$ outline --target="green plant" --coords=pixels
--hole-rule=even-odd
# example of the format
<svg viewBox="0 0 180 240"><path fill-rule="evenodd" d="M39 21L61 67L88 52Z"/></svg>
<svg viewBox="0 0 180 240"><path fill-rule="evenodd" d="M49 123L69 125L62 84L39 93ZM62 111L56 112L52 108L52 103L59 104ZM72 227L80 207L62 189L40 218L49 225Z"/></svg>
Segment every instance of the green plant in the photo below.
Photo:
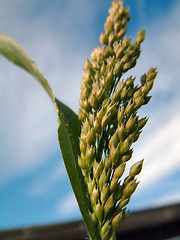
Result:
<svg viewBox="0 0 180 240"><path fill-rule="evenodd" d="M39 70L35 64L28 56L22 47L9 37L1 33L0 36L0 53L16 64L25 69L35 77L45 89L52 101L57 111L58 129L58 135L61 151L69 178L85 223L91 240L101 240L115 239L115 230L120 223L127 214L126 207L133 193L136 189L138 184L136 177L140 172L142 168L143 161L135 163L130 169L129 174L124 180L120 180L125 170L126 162L130 160L133 152L131 147L133 143L137 141L142 130L149 118L139 118L138 113L138 109L143 105L147 104L151 97L147 95L152 88L157 73L155 68L151 68L148 73L141 76L141 85L134 85L135 78L131 76L124 79L122 79L123 74L135 66L140 53L140 46L145 37L145 31L139 31L135 42L131 44L131 38L126 38L126 26L129 19L129 9L123 7L123 2L114 0L109 11L109 15L104 26L105 32L100 35L101 48L99 45L92 53L92 62L86 58L81 86L80 107L78 116L70 109L57 99L55 98L52 90L48 82Z"/></svg>

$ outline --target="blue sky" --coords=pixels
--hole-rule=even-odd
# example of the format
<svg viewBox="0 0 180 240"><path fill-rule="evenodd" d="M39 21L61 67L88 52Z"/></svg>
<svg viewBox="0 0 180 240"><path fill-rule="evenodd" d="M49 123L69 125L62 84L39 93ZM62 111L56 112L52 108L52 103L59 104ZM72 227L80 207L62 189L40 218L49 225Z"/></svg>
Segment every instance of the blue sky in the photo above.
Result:
<svg viewBox="0 0 180 240"><path fill-rule="evenodd" d="M54 223L82 219L74 198L62 160L58 144L56 114L53 106L47 95L36 81L27 73L0 56L0 155L0 229L16 228L20 227ZM152 93L153 97L149 104L140 111L141 116L150 115L150 119L139 140L134 146L134 153L131 163L145 158L143 170L139 177L141 182L129 205L130 210L136 210L180 202L180 92L179 69L180 49L179 45L180 39L180 2L168 0L147 1L143 0L129 0L124 3L130 7L131 20L128 25L128 35L135 37L138 30L146 28L146 39L142 46L142 52L137 65L128 75L134 74L138 78L152 66L157 67L159 72ZM12 0L0 0L0 31L5 33L16 39L26 50L50 82L56 97L69 106L77 113L78 109L79 92L84 62L86 57L90 57L91 52L98 44L99 35L103 30L103 26L111 1L107 0L71 0L61 1L55 0L51 1L43 0L36 1Z"/></svg>

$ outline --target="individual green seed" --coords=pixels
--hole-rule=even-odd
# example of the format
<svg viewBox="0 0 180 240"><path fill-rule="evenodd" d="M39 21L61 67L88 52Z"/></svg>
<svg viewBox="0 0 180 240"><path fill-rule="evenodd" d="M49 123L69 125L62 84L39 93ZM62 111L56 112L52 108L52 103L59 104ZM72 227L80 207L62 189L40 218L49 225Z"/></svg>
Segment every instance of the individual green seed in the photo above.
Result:
<svg viewBox="0 0 180 240"><path fill-rule="evenodd" d="M127 87L133 88L134 84L134 80L136 79L131 77L127 79L126 82L125 82Z"/></svg>
<svg viewBox="0 0 180 240"><path fill-rule="evenodd" d="M141 119L137 122L137 127L138 131L142 129L146 124L149 118L146 117Z"/></svg>
<svg viewBox="0 0 180 240"><path fill-rule="evenodd" d="M100 176L99 181L99 186L101 189L106 182L107 184L108 177L106 173L106 172L105 168L104 168Z"/></svg>
<svg viewBox="0 0 180 240"><path fill-rule="evenodd" d="M111 168L112 164L112 163L109 157L105 156L104 161L106 171L107 170Z"/></svg>
<svg viewBox="0 0 180 240"><path fill-rule="evenodd" d="M98 64L97 68L96 69L100 70L101 65L103 60L103 58L102 54L97 54L97 60L96 60ZM95 72L99 74L100 72L99 71Z"/></svg>
<svg viewBox="0 0 180 240"><path fill-rule="evenodd" d="M142 89L142 93L143 95L147 95L149 91L147 84L146 82L141 88Z"/></svg>
<svg viewBox="0 0 180 240"><path fill-rule="evenodd" d="M106 34L108 35L112 32L113 28L113 25L112 24L108 22L108 23L104 25Z"/></svg>
<svg viewBox="0 0 180 240"><path fill-rule="evenodd" d="M136 108L140 108L143 104L144 100L144 97L142 95L136 98L135 99L134 101L135 103Z"/></svg>
<svg viewBox="0 0 180 240"><path fill-rule="evenodd" d="M86 142L82 139L80 139L80 150L84 155L86 151L86 146L87 146Z"/></svg>
<svg viewBox="0 0 180 240"><path fill-rule="evenodd" d="M104 185L101 190L100 194L101 194L100 198L102 203L104 204L108 198L109 196L109 187Z"/></svg>
<svg viewBox="0 0 180 240"><path fill-rule="evenodd" d="M128 176L124 179L123 186L125 186L130 182L134 180L134 177L130 176Z"/></svg>
<svg viewBox="0 0 180 240"><path fill-rule="evenodd" d="M113 194L111 194L109 198L107 200L104 206L104 211L106 215L108 214L114 205L114 201Z"/></svg>
<svg viewBox="0 0 180 240"><path fill-rule="evenodd" d="M94 120L95 118L94 113L89 113L88 117L89 119L89 124L91 129L90 131L94 129L91 128L93 126Z"/></svg>
<svg viewBox="0 0 180 240"><path fill-rule="evenodd" d="M96 81L94 85L93 83L93 89L98 89L98 83L97 83L99 80L101 76L100 72L98 71L97 70L94 76L95 81Z"/></svg>
<svg viewBox="0 0 180 240"><path fill-rule="evenodd" d="M95 160L93 163L93 173L95 178L98 179L99 179L100 176L104 166L104 165L102 160L100 163Z"/></svg>
<svg viewBox="0 0 180 240"><path fill-rule="evenodd" d="M81 89L81 99L84 99L89 97L89 88L87 87L83 87L85 88Z"/></svg>
<svg viewBox="0 0 180 240"><path fill-rule="evenodd" d="M119 83L118 86L118 91L122 91L125 86L125 83L123 78Z"/></svg>
<svg viewBox="0 0 180 240"><path fill-rule="evenodd" d="M88 132L87 137L87 143L91 145L92 144L94 144L95 140L96 137L93 129L92 129Z"/></svg>
<svg viewBox="0 0 180 240"><path fill-rule="evenodd" d="M104 62L103 63L100 70L101 74L104 75L107 67L106 66Z"/></svg>
<svg viewBox="0 0 180 240"><path fill-rule="evenodd" d="M86 163L85 159L79 156L78 157L78 164L81 169L85 169L86 167Z"/></svg>
<svg viewBox="0 0 180 240"><path fill-rule="evenodd" d="M123 196L127 198L136 190L137 186L139 183L140 182L136 183L136 180L134 180L130 182L126 185L124 190L123 191Z"/></svg>
<svg viewBox="0 0 180 240"><path fill-rule="evenodd" d="M120 144L120 154L122 154L122 155L128 151L131 146L132 143L130 142L128 138L126 138L125 141Z"/></svg>
<svg viewBox="0 0 180 240"><path fill-rule="evenodd" d="M104 34L102 33L101 32L99 39L100 43L103 44L108 44L108 36L105 32Z"/></svg>
<svg viewBox="0 0 180 240"><path fill-rule="evenodd" d="M86 111L84 112L88 112L90 108L90 106L87 99L84 100L80 99L79 102L80 107Z"/></svg>
<svg viewBox="0 0 180 240"><path fill-rule="evenodd" d="M124 172L125 168L125 164L120 164L114 171L113 176L114 176L119 179L120 179L120 178Z"/></svg>
<svg viewBox="0 0 180 240"><path fill-rule="evenodd" d="M151 81L155 81L154 80L157 74L156 68L152 68L148 71L147 78L147 82Z"/></svg>
<svg viewBox="0 0 180 240"><path fill-rule="evenodd" d="M82 132L86 135L89 131L90 130L90 126L88 120L87 122L87 118L85 122L83 122L83 125L81 135L82 137Z"/></svg>
<svg viewBox="0 0 180 240"><path fill-rule="evenodd" d="M119 139L121 140L119 141L123 141L125 136L125 130L123 124L121 123L122 124L118 124L118 131L117 131Z"/></svg>
<svg viewBox="0 0 180 240"><path fill-rule="evenodd" d="M136 91L135 92L133 95L134 100L135 99L140 96L142 95L142 89L140 88Z"/></svg>
<svg viewBox="0 0 180 240"><path fill-rule="evenodd" d="M132 113L131 115L127 121L125 127L125 129L129 132L135 127L136 121L136 117L132 116L134 115Z"/></svg>
<svg viewBox="0 0 180 240"><path fill-rule="evenodd" d="M133 165L130 169L129 176L134 177L140 173L142 169L143 161L144 160L142 160L138 162Z"/></svg>
<svg viewBox="0 0 180 240"><path fill-rule="evenodd" d="M80 121L84 121L85 117L85 114L83 110L81 109L79 109L78 117Z"/></svg>
<svg viewBox="0 0 180 240"><path fill-rule="evenodd" d="M111 180L109 188L110 192L111 193L115 192L116 189L118 185L118 181L119 179L114 176L113 176Z"/></svg>
<svg viewBox="0 0 180 240"><path fill-rule="evenodd" d="M119 142L119 139L118 134L116 131L110 139L109 142L109 149L112 145L116 148Z"/></svg>
<svg viewBox="0 0 180 240"><path fill-rule="evenodd" d="M120 97L120 90L119 92L117 88L114 92L112 97L112 101L117 102L119 101Z"/></svg>
<svg viewBox="0 0 180 240"><path fill-rule="evenodd" d="M121 62L124 63L128 61L129 55L130 54L126 54L121 58Z"/></svg>
<svg viewBox="0 0 180 240"><path fill-rule="evenodd" d="M120 65L122 66L122 62L120 60L121 58L124 54L124 49L122 47L118 49L116 53L116 57L119 61L118 60L119 64Z"/></svg>
<svg viewBox="0 0 180 240"><path fill-rule="evenodd" d="M151 80L147 82L148 91L150 91L152 89L154 82L155 81Z"/></svg>
<svg viewBox="0 0 180 240"><path fill-rule="evenodd" d="M139 137L141 132L138 132L136 131L134 132L128 136L129 141L132 142L132 143L137 141Z"/></svg>
<svg viewBox="0 0 180 240"><path fill-rule="evenodd" d="M94 207L93 209L94 209L95 214L97 217L100 223L101 221L102 223L103 217L103 207L100 203L99 201Z"/></svg>
<svg viewBox="0 0 180 240"><path fill-rule="evenodd" d="M97 218L94 212L90 213L92 212L89 212L89 216L91 220L91 221L93 224L94 228L98 227L97 226Z"/></svg>
<svg viewBox="0 0 180 240"><path fill-rule="evenodd" d="M122 90L121 93L121 98L122 100L126 100L126 97L128 93L128 89L126 85Z"/></svg>
<svg viewBox="0 0 180 240"><path fill-rule="evenodd" d="M110 46L112 46L114 42L116 39L116 38L113 32L111 32L109 36L109 37L108 41Z"/></svg>
<svg viewBox="0 0 180 240"><path fill-rule="evenodd" d="M123 219L123 215L121 211L120 213L119 213L113 218L112 223L112 228L114 232L115 230L119 225L122 221Z"/></svg>
<svg viewBox="0 0 180 240"><path fill-rule="evenodd" d="M110 68L114 67L115 63L115 61L114 57L109 57L107 60L107 64L109 68Z"/></svg>
<svg viewBox="0 0 180 240"><path fill-rule="evenodd" d="M97 117L99 121L102 121L102 119L104 115L104 110L103 106L100 110L100 111L97 112Z"/></svg>
<svg viewBox="0 0 180 240"><path fill-rule="evenodd" d="M121 26L122 25L118 22L115 22L114 25L114 29L117 34L120 30Z"/></svg>
<svg viewBox="0 0 180 240"><path fill-rule="evenodd" d="M127 40L126 36L125 36L122 42L122 47L123 45L124 49L127 49L130 45L130 44L132 37L129 37Z"/></svg>
<svg viewBox="0 0 180 240"><path fill-rule="evenodd" d="M87 70L83 72L83 79L81 80L85 81L86 84L89 85L93 82L92 74L90 70Z"/></svg>
<svg viewBox="0 0 180 240"><path fill-rule="evenodd" d="M99 196L99 192L97 188L96 187L95 185L91 195L90 196L92 205L96 205L97 201L98 203Z"/></svg>
<svg viewBox="0 0 180 240"><path fill-rule="evenodd" d="M94 95L91 91L90 97L89 95L88 101L92 108L94 108L96 110L98 107L99 106L98 101L95 95L95 93Z"/></svg>
<svg viewBox="0 0 180 240"><path fill-rule="evenodd" d="M123 66L120 60L119 59L115 65L114 69L115 73L117 76L120 75L121 75L123 67Z"/></svg>
<svg viewBox="0 0 180 240"><path fill-rule="evenodd" d="M93 178L92 180L91 177L89 177L87 182L88 190L88 191L91 196L93 190L95 186L95 179Z"/></svg>
<svg viewBox="0 0 180 240"><path fill-rule="evenodd" d="M87 69L91 70L92 69L92 65L89 59L87 58L86 58L84 66L86 70Z"/></svg>
<svg viewBox="0 0 180 240"><path fill-rule="evenodd" d="M86 153L86 158L88 165L89 166L92 162L94 158L95 150L95 146L91 145L92 146L87 146Z"/></svg>
<svg viewBox="0 0 180 240"><path fill-rule="evenodd" d="M116 163L118 161L120 154L119 148L118 147L116 148L112 145L110 149L110 161L111 159L112 163Z"/></svg>
<svg viewBox="0 0 180 240"><path fill-rule="evenodd" d="M113 79L113 69L110 68L110 70L109 68L106 76L106 79L108 83L111 83Z"/></svg>
<svg viewBox="0 0 180 240"><path fill-rule="evenodd" d="M121 157L121 162L124 163L128 161L129 161L132 156L133 150L131 149L127 151L126 154Z"/></svg>
<svg viewBox="0 0 180 240"><path fill-rule="evenodd" d="M145 30L141 30L140 32L139 30L136 40L136 42L141 43L143 40L144 42L145 36Z"/></svg>
<svg viewBox="0 0 180 240"><path fill-rule="evenodd" d="M117 117L118 123L124 122L124 108L120 108L119 106Z"/></svg>
<svg viewBox="0 0 180 240"><path fill-rule="evenodd" d="M93 125L95 133L96 132L99 136L101 133L101 129L102 131L101 125L98 119L96 118Z"/></svg>
<svg viewBox="0 0 180 240"><path fill-rule="evenodd" d="M133 61L126 62L123 67L123 71L125 72L134 67L136 63L136 61L132 60Z"/></svg>
<svg viewBox="0 0 180 240"><path fill-rule="evenodd" d="M126 28L122 28L117 34L118 38L122 38L126 33Z"/></svg>
<svg viewBox="0 0 180 240"><path fill-rule="evenodd" d="M125 109L125 113L128 118L132 113L134 109L134 101L132 100L130 100L127 105Z"/></svg>
<svg viewBox="0 0 180 240"><path fill-rule="evenodd" d="M117 108L116 110L117 105L116 101L114 104L113 100L107 107L107 108L106 112L107 110L106 115L107 115L111 114L112 116L116 114L117 112Z"/></svg>
<svg viewBox="0 0 180 240"><path fill-rule="evenodd" d="M119 203L117 208L118 210L119 211L120 211L129 203L130 199L131 198L127 198L123 197Z"/></svg>
<svg viewBox="0 0 180 240"><path fill-rule="evenodd" d="M101 124L102 129L106 127L109 123L111 117L111 113L108 114L110 115L104 115L102 119Z"/></svg>
<svg viewBox="0 0 180 240"><path fill-rule="evenodd" d="M157 72L157 68L151 67L148 72L148 74L153 72Z"/></svg>

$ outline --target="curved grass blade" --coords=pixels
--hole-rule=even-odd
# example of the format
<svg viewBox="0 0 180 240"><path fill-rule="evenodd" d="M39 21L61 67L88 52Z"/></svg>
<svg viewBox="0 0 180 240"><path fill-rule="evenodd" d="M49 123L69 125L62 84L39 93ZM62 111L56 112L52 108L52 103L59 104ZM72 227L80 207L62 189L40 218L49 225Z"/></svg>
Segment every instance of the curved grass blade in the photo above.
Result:
<svg viewBox="0 0 180 240"><path fill-rule="evenodd" d="M21 67L33 75L43 87L53 102L55 103L54 96L53 92L47 80L39 70L34 62L34 61L31 60L24 49L14 40L8 36L2 33L0 33L0 53L6 57L8 59L17 65Z"/></svg>
<svg viewBox="0 0 180 240"><path fill-rule="evenodd" d="M86 186L80 169L77 162L79 151L80 122L76 114L70 109L65 105L55 98L52 90L47 80L39 70L34 62L31 60L26 52L16 41L0 32L0 53L17 65L21 67L30 73L35 77L45 90L53 102L57 112L58 128L58 137L60 146L62 153L63 158L70 181L77 200L78 204L86 225L89 233L92 239L99 239L95 237L96 231L88 211L90 204L86 192L87 194Z"/></svg>

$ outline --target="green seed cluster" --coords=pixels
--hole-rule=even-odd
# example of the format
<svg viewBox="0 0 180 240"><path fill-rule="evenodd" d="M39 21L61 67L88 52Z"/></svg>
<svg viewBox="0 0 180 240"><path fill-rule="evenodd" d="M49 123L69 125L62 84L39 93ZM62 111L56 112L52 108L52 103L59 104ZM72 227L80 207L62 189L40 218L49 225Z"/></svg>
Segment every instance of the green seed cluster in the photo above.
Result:
<svg viewBox="0 0 180 240"><path fill-rule="evenodd" d="M85 63L82 80L81 87L79 118L82 122L80 141L80 149L81 153L78 159L78 163L81 169L87 185L91 206L89 212L99 232L99 236L104 240L110 239L114 230L115 230L126 214L125 208L129 201L138 184L135 176L140 173L143 161L138 162L131 167L129 174L121 184L120 180L125 170L126 163L131 157L133 151L131 147L133 143L137 141L142 130L149 118L139 118L137 111L141 106L147 104L150 99L149 92L152 88L157 73L155 68L151 68L148 73L143 75L140 80L141 82L140 86L134 84L135 78L131 76L126 79L121 79L122 75L128 70L135 66L140 53L140 45L145 37L145 31L139 31L135 42L131 44L131 38L126 38L126 25L130 18L128 15L129 9L123 7L123 1L113 1L104 28L105 32L100 35L100 42L102 46L98 46L92 53L92 63L87 58Z"/></svg>

